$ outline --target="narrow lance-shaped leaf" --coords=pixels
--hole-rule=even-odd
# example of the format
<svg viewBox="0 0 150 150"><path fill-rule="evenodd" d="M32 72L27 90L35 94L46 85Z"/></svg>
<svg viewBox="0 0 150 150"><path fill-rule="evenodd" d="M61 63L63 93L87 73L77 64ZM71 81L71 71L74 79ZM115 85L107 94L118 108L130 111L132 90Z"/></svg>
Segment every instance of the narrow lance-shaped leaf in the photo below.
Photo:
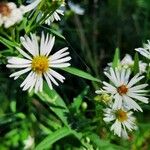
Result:
<svg viewBox="0 0 150 150"><path fill-rule="evenodd" d="M12 48L10 47L17 47L15 46L19 47L19 44L15 42L8 40L0 36L0 42L10 49Z"/></svg>
<svg viewBox="0 0 150 150"><path fill-rule="evenodd" d="M89 86L87 86L78 96L74 98L72 103L71 105L72 109L73 107L77 112L80 107L82 103L84 97L87 93L89 90Z"/></svg>
<svg viewBox="0 0 150 150"><path fill-rule="evenodd" d="M66 136L71 134L72 133L70 129L66 127L62 127L64 128L61 128L53 133L49 135L40 143L39 143L35 149L36 150L43 150L47 149L54 143L64 137L66 137Z"/></svg>
<svg viewBox="0 0 150 150"><path fill-rule="evenodd" d="M139 59L137 51L134 56L134 63L133 70L134 74L140 73L139 72Z"/></svg>
<svg viewBox="0 0 150 150"><path fill-rule="evenodd" d="M66 67L68 68L63 68L61 69L69 73L82 78L93 81L100 82L102 82L100 80L94 77L88 73L85 72L76 68L70 67Z"/></svg>
<svg viewBox="0 0 150 150"><path fill-rule="evenodd" d="M114 68L118 66L120 62L120 52L119 48L116 48L115 53L112 64L113 69Z"/></svg>
<svg viewBox="0 0 150 150"><path fill-rule="evenodd" d="M66 126L69 126L67 122L67 115L69 112L69 111L66 105L63 100L58 94L55 90L50 90L47 84L45 82L44 84L44 88L43 92L37 93L36 94L42 101L47 102L48 102L49 107L59 118Z"/></svg>

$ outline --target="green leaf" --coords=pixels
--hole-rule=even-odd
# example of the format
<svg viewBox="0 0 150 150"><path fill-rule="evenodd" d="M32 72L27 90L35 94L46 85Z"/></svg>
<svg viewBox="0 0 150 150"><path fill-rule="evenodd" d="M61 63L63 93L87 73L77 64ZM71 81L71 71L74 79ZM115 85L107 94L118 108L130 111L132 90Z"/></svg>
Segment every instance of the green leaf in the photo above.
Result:
<svg viewBox="0 0 150 150"><path fill-rule="evenodd" d="M50 29L51 32L61 38L65 40L65 37L63 36L58 32L52 29Z"/></svg>
<svg viewBox="0 0 150 150"><path fill-rule="evenodd" d="M118 66L120 62L120 52L119 48L116 48L115 53L113 60L112 67L114 68Z"/></svg>
<svg viewBox="0 0 150 150"><path fill-rule="evenodd" d="M57 31L53 29L48 28L44 26L41 27L45 29L49 32L52 33L57 36L63 39L64 41L65 39L65 37L63 36Z"/></svg>
<svg viewBox="0 0 150 150"><path fill-rule="evenodd" d="M125 150L125 149L117 145L110 143L110 141L108 140L100 139L100 137L96 134L92 133L91 132L88 136L92 142L93 143L100 149L109 150Z"/></svg>
<svg viewBox="0 0 150 150"><path fill-rule="evenodd" d="M69 126L67 120L67 115L69 112L69 111L66 105L63 100L58 94L55 90L50 90L47 84L45 82L44 84L44 88L43 92L36 93L36 94L42 101L47 102L48 102L49 107L59 118L66 126Z"/></svg>
<svg viewBox="0 0 150 150"><path fill-rule="evenodd" d="M84 97L87 93L89 89L89 86L88 86L81 92L83 93L80 93L77 97L73 99L73 103L71 104L71 108L75 109L77 112L80 107L82 103Z"/></svg>
<svg viewBox="0 0 150 150"><path fill-rule="evenodd" d="M139 73L139 59L137 51L134 56L134 64L133 69L134 75L138 73Z"/></svg>
<svg viewBox="0 0 150 150"><path fill-rule="evenodd" d="M6 39L2 37L0 37L0 42L10 49L12 48L10 47L17 47L15 46L19 47L19 44Z"/></svg>
<svg viewBox="0 0 150 150"><path fill-rule="evenodd" d="M62 138L67 136L71 134L71 130L69 128L65 127L61 128L48 136L39 144L37 146L35 149L36 150L43 150L47 149L54 143Z"/></svg>
<svg viewBox="0 0 150 150"><path fill-rule="evenodd" d="M76 68L70 67L66 67L68 68L63 68L61 69L76 76L89 80L98 82L102 82L100 80L94 77L88 73L85 72Z"/></svg>
<svg viewBox="0 0 150 150"><path fill-rule="evenodd" d="M43 92L36 93L37 96L43 101L48 103L49 107L59 118L68 128L68 129L72 130L70 128L70 125L68 123L67 114L69 114L69 110L63 100L58 94L55 90L50 90L47 84L44 81L44 85ZM77 132L73 130L71 131L74 136L78 139L80 140L82 138L82 134L81 133L77 133Z"/></svg>

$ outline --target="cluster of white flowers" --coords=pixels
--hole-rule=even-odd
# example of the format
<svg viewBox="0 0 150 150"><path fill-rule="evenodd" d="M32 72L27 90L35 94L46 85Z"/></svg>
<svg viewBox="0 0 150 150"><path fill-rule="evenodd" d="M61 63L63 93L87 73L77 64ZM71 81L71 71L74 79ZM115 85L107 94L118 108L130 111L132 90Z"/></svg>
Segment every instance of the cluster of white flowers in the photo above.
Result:
<svg viewBox="0 0 150 150"><path fill-rule="evenodd" d="M145 83L140 83L145 76L141 74L147 71L145 69L148 65L147 64L142 62L143 61L138 61L143 63L144 69L141 67L140 72L131 78L131 68L130 66L134 64L134 62L131 57L131 56L127 54L123 60L120 63L119 67L113 68L110 66L113 64L109 64L109 66L105 71L104 73L109 80L109 82L103 82L103 86L102 89L96 91L96 93L100 95L101 101L102 101L106 104L107 108L104 109L104 118L103 120L107 123L113 123L110 129L112 131L117 135L120 137L128 138L128 136L127 131L131 131L137 129L135 116L134 118L133 114L133 111L143 111L141 107L138 103L137 101L139 101L147 104L149 99L147 94L148 90L144 89L149 85ZM148 44L144 44L144 48L142 48L134 49L144 56L149 59L150 59L150 43L148 40Z"/></svg>
<svg viewBox="0 0 150 150"><path fill-rule="evenodd" d="M64 11L65 7L64 9L65 6L63 2L60 7L57 9L46 19L45 24L50 25L51 25L51 23L55 21L56 19L56 21L60 21L61 20L60 15L64 16L62 15L64 15ZM40 13L38 17L38 21L44 14L44 13ZM32 3L36 0L27 0L27 3Z"/></svg>
<svg viewBox="0 0 150 150"><path fill-rule="evenodd" d="M127 68L133 69L134 65L134 61L131 56L132 55L126 54L125 56L120 62L117 67L119 69L123 69L121 68L129 69ZM142 74L142 73L146 72L147 63L144 62L140 60L139 63L139 73ZM112 67L112 63L108 63L108 67L105 68L106 72L107 71L111 68L109 67Z"/></svg>
<svg viewBox="0 0 150 150"><path fill-rule="evenodd" d="M8 57L8 62L7 67L10 68L21 69L16 72L11 74L10 77L14 77L15 80L21 76L22 75L28 73L27 77L25 79L20 86L24 89L22 90L27 90L31 91L33 88L35 92L42 91L43 89L43 79L45 78L46 81L51 89L53 88L52 83L58 86L59 85L56 79L60 81L60 82L64 82L65 78L53 69L54 68L62 68L70 66L70 64L68 61L72 58L69 55L68 49L67 47L63 48L52 55L50 55L50 54L55 42L55 37L49 34L45 35L42 33L40 38L40 42L38 41L39 37L38 37L34 34L30 33L30 36L25 35L25 36L20 38L20 41L24 49L17 47L16 48L22 56L23 57ZM16 4L11 2L5 3L0 3L0 27L2 24L6 28L8 28L18 23L23 19L23 15L28 12L36 8L37 6L41 1L42 0L27 0L26 2L30 4L26 6L21 5L18 9L16 5ZM64 3L59 7L61 8L56 9L53 13L53 14L44 22L49 25L54 21L58 21L60 20L60 16L58 15L64 15ZM44 14L41 15L42 17ZM25 48L26 52L24 50Z"/></svg>
<svg viewBox="0 0 150 150"><path fill-rule="evenodd" d="M148 98L146 94L148 92L145 88L149 85L144 83L138 84L145 76L141 74L146 73L146 69L149 65L139 60L139 66L140 70L139 73L132 77L131 78L132 66L134 65L134 61L130 55L126 54L126 56L121 60L120 64L116 68L112 68L112 63L110 63L108 68L106 69L104 73L109 80L109 82L104 81L102 89L96 91L96 93L100 95L100 99L106 104L107 108L104 109L104 121L108 123L113 122L111 129L114 133L120 137L128 138L128 134L127 131L131 131L137 129L135 116L134 118L133 111L142 111L142 109L138 102L139 101L143 103L148 103ZM16 47L17 51L21 54L21 56L13 57L8 57L8 62L7 67L10 68L17 69L17 71L11 74L10 77L14 77L15 80L19 78L22 74L28 74L24 81L22 82L20 86L24 91L26 90L38 92L38 91L43 92L43 83L45 79L50 89L54 89L52 84L59 86L58 81L64 82L65 77L54 70L57 68L62 68L70 66L71 57L69 56L68 47L64 47L53 54L51 54L55 41L55 37L50 34L46 34L45 35L43 31L39 38L35 33L27 35L20 37L20 40L22 47ZM25 6L21 6L17 8L16 4L11 2L7 3L0 3L0 27L3 26L6 28L8 28L18 23L23 19L23 15L28 12L36 8L41 1L42 0L29 0L29 5ZM65 5L63 4L44 22L49 25L55 20L57 21L61 19L59 15L64 15L64 10L61 8ZM148 44L144 44L144 48L138 48L134 50L138 51L142 55L149 59L150 59L150 41L148 41ZM80 15L84 15L84 10L70 2L69 5L73 11ZM29 136L29 141L33 142Z"/></svg>
<svg viewBox="0 0 150 150"><path fill-rule="evenodd" d="M11 2L0 2L0 26L4 25L5 28L8 28L16 24L17 23L18 23L23 19L23 15L28 12L35 8L40 2L42 0L37 0L35 1L29 5L25 6L23 6L23 5L18 8L17 7L15 3Z"/></svg>

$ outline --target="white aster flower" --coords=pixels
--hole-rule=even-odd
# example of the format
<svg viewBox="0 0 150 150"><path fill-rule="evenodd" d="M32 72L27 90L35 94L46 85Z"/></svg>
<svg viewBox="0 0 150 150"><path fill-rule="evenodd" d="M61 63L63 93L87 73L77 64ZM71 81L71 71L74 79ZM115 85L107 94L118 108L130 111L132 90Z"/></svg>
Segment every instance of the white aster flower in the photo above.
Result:
<svg viewBox="0 0 150 150"><path fill-rule="evenodd" d="M143 47L145 48L136 48L135 50L139 52L140 54L149 59L150 59L150 41L148 39L148 44L143 44Z"/></svg>
<svg viewBox="0 0 150 150"><path fill-rule="evenodd" d="M31 11L33 9L39 4L41 0L36 0L35 2L30 4L31 5L24 6L20 6L18 9L15 3L11 2L0 2L0 26L4 25L5 28L9 28L9 27L14 25L14 24L18 23L23 19L23 15L27 12Z"/></svg>
<svg viewBox="0 0 150 150"><path fill-rule="evenodd" d="M129 78L131 73L130 69L124 69L118 70L117 67L114 71L111 67L110 69L110 73L104 72L106 76L110 79L111 83L103 82L104 86L103 89L107 91L109 93L113 95L114 101L113 105L113 109L120 109L123 105L127 105L130 109L138 110L142 111L141 107L133 100L138 100L144 103L148 103L148 98L144 96L147 91L143 89L148 86L147 85L147 84L134 85L142 79L145 77L143 76L138 75L140 74L135 75L131 80Z"/></svg>
<svg viewBox="0 0 150 150"><path fill-rule="evenodd" d="M131 111L126 110L128 109L123 108L117 109L108 108L104 109L104 116L103 120L107 123L112 122L114 122L110 129L110 130L114 132L114 135L118 135L119 137L128 138L127 130L131 131L137 129L137 127L135 123L136 120L134 116L133 118L133 112Z"/></svg>
<svg viewBox="0 0 150 150"><path fill-rule="evenodd" d="M29 135L27 139L23 141L24 145L24 150L30 149L33 148L34 144L34 138Z"/></svg>
<svg viewBox="0 0 150 150"><path fill-rule="evenodd" d="M132 55L126 54L124 58L122 59L120 63L121 65L121 67L127 68L125 69L132 68L134 65L134 61L131 56ZM147 64L141 61L139 61L139 71L140 73L144 73L146 70Z"/></svg>
<svg viewBox="0 0 150 150"><path fill-rule="evenodd" d="M26 73L29 72L28 75L21 85L22 89L31 91L34 87L35 88L35 92L40 91L42 91L43 87L43 78L45 78L51 90L52 88L52 83L53 83L58 86L56 79L60 81L61 82L63 82L65 78L61 75L52 69L55 68L61 68L70 66L70 63L67 62L72 58L69 56L69 52L67 52L68 48L66 47L51 55L50 54L55 42L55 37L47 34L46 37L43 32L41 38L40 42L40 46L39 46L37 38L38 38L35 34L31 34L31 37L26 36L20 38L21 42L23 46L27 51L27 52L19 48L16 49L26 58L12 57L8 58L8 63L7 67L10 68L22 69L10 75L10 77L14 77L14 79L16 79L21 75Z"/></svg>
<svg viewBox="0 0 150 150"><path fill-rule="evenodd" d="M49 25L56 20L56 21L60 21L61 20L60 15L64 15L64 8L63 10L64 4L62 4L59 8L55 10L51 16L44 22L48 25Z"/></svg>
<svg viewBox="0 0 150 150"><path fill-rule="evenodd" d="M84 9L80 7L80 5L72 3L74 2L69 1L68 4L71 10L75 13L79 15L84 15L85 10Z"/></svg>
<svg viewBox="0 0 150 150"><path fill-rule="evenodd" d="M51 25L51 23L55 21L56 19L56 21L60 21L61 20L60 15L62 15L63 17L64 13L64 6L65 6L63 2L61 5L61 6L52 13L51 16L46 19L45 24L50 25ZM44 14L41 12L38 17L37 20L39 20ZM27 3L31 3L35 1L36 0L27 0Z"/></svg>
<svg viewBox="0 0 150 150"><path fill-rule="evenodd" d="M131 56L132 55L126 54L125 56L120 62L117 67L118 69L122 69L123 68L128 69L128 68L132 69L134 65L134 61ZM139 71L141 75L143 73L146 72L146 70L147 64L141 61L139 61ZM108 68L107 66L104 70L108 71L110 68L111 66L112 68L112 63L108 63Z"/></svg>

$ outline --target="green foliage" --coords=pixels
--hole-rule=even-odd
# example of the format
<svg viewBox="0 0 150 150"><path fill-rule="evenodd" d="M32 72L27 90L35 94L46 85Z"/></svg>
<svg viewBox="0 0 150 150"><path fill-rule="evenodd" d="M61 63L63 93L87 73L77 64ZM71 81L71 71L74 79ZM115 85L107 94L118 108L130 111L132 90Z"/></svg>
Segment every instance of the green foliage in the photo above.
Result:
<svg viewBox="0 0 150 150"><path fill-rule="evenodd" d="M136 150L140 149L145 150L150 150L150 123L148 115L150 111L149 105L142 105L143 115L136 112L138 129L132 133L129 133L129 140L120 139L110 131L110 124L104 123L103 116L103 109L106 105L100 101L94 101L95 94L95 90L101 88L102 80L105 79L103 72L108 62L112 61L112 68L120 67L121 59L127 52L134 57L134 65L127 64L128 67L131 68L134 75L140 72L140 61L146 63L146 70L141 74L146 76L148 79L142 82L150 84L150 71L149 60L143 58L134 51L135 48L141 46L143 41L150 38L150 20L149 16L150 12L150 0L121 0L93 1L89 0L85 1L73 1L86 11L84 15L79 15L72 10L66 1L65 15L61 21L55 21L50 25L46 25L45 22L62 4L63 0L56 1L52 0L41 0L41 3L32 11L24 14L23 19L19 22L7 29L0 25L0 97L0 150L19 149L25 149L25 146L30 146L26 149L37 150L109 150L128 150L126 149ZM45 81L42 92L34 93L34 90L29 93L24 91L20 88L20 84L24 81L26 75L20 76L16 81L8 76L15 70L6 68L8 58L11 56L18 56L17 46L23 49L20 41L20 37L32 33L36 33L40 38L41 32L47 33L57 36L56 44L54 47L54 51L64 46L69 47L69 51L72 58L70 67L58 69L66 79L64 83L57 87L53 85L54 90L51 90ZM19 5L28 5L26 0L14 1L19 9ZM78 66L84 69L78 69ZM99 94L95 99L100 97ZM147 95L149 96L149 90Z"/></svg>
<svg viewBox="0 0 150 150"><path fill-rule="evenodd" d="M134 64L133 71L134 69L134 74L137 74L139 71L139 60L138 53L136 51L134 58Z"/></svg>
<svg viewBox="0 0 150 150"><path fill-rule="evenodd" d="M76 68L70 67L66 68L61 69L63 70L74 75L84 78L88 80L99 82L102 82L100 80L94 77L88 73L85 72Z"/></svg>
<svg viewBox="0 0 150 150"><path fill-rule="evenodd" d="M113 68L118 67L118 66L120 62L120 52L118 48L116 48L115 53L113 60L112 65Z"/></svg>

